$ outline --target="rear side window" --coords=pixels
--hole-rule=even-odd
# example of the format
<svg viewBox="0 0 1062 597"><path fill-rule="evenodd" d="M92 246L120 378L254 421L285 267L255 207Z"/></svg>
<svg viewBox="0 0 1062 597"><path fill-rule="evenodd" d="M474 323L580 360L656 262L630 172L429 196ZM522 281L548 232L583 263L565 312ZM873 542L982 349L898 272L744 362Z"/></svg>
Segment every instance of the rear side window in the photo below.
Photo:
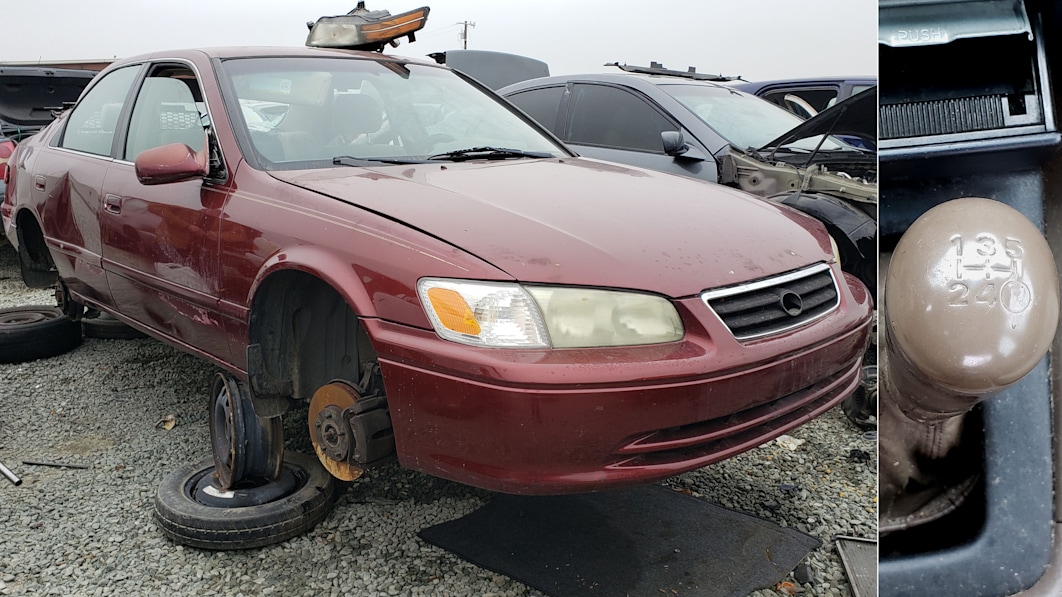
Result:
<svg viewBox="0 0 1062 597"><path fill-rule="evenodd" d="M122 107L138 71L138 67L126 67L109 73L94 86L74 109L69 116L61 146L65 148L105 156L109 156Z"/></svg>
<svg viewBox="0 0 1062 597"><path fill-rule="evenodd" d="M589 84L578 84L574 86L571 104L567 140L573 143L659 153L664 153L660 132L677 130L677 126L673 124L647 102L634 94L623 89L609 86Z"/></svg>
<svg viewBox="0 0 1062 597"><path fill-rule="evenodd" d="M533 119L556 135L561 136L561 130L558 124L558 110L565 90L565 86L554 86L524 91L508 96L507 99L526 113Z"/></svg>

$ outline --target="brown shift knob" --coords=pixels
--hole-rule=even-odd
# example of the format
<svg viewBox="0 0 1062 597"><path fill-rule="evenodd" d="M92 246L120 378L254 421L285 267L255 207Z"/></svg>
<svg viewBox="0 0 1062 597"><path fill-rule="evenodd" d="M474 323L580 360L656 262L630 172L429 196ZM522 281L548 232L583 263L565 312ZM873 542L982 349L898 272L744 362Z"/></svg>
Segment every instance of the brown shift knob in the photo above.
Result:
<svg viewBox="0 0 1062 597"><path fill-rule="evenodd" d="M980 401L1023 377L1039 362L1049 348L1056 329L1059 307L1058 283L1052 254L1040 230L1018 211L994 200L966 198L946 202L928 211L911 225L894 250L885 285L887 381L882 380L901 411L916 421L933 421L964 413Z"/></svg>
<svg viewBox="0 0 1062 597"><path fill-rule="evenodd" d="M892 254L884 290L885 340L881 358L879 435L879 531L884 534L938 520L959 506L974 486L980 471L975 447L963 442L965 413L978 403L1024 377L1045 355L1055 333L1059 309L1059 293L1054 259L1039 229L1020 213L1000 202L966 197L935 206L908 228Z"/></svg>

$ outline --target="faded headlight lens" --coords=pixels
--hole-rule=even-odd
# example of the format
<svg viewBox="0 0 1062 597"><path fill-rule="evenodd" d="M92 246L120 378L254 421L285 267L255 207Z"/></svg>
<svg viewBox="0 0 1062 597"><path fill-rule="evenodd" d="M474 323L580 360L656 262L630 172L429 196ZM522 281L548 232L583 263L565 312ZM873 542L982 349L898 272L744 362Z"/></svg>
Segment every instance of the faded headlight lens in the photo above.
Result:
<svg viewBox="0 0 1062 597"><path fill-rule="evenodd" d="M841 258L838 245L831 235L829 237L832 251L835 263L841 264Z"/></svg>
<svg viewBox="0 0 1062 597"><path fill-rule="evenodd" d="M541 309L554 348L621 346L662 343L681 340L684 330L678 314L671 302L661 297L636 293L573 288L527 287Z"/></svg>
<svg viewBox="0 0 1062 597"><path fill-rule="evenodd" d="M661 297L644 294L576 288L528 287L512 284L435 279L427 278L418 282L418 292L434 328L441 337L461 343L484 346L542 348L606 347L662 343L680 340L685 333L680 318L672 303Z"/></svg>

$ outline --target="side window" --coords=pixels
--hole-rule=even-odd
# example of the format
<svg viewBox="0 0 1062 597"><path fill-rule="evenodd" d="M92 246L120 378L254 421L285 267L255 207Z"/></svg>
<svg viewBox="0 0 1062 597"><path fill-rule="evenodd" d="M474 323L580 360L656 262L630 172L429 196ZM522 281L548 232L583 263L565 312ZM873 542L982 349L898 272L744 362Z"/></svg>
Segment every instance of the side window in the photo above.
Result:
<svg viewBox="0 0 1062 597"><path fill-rule="evenodd" d="M573 91L566 140L574 143L618 148L649 152L664 153L660 132L678 130L676 126L645 101L632 93L616 87L588 84L576 84Z"/></svg>
<svg viewBox="0 0 1062 597"><path fill-rule="evenodd" d="M66 148L104 156L109 156L122 107L138 71L138 67L127 67L111 72L99 81L73 110L68 119L61 146Z"/></svg>
<svg viewBox="0 0 1062 597"><path fill-rule="evenodd" d="M200 118L200 104L196 99L200 94L197 82L188 70L182 69L177 71L169 70L165 76L150 76L146 78L137 96L132 113L124 154L125 159L132 161L142 151L167 144L182 143L197 151L202 148L205 137Z"/></svg>
<svg viewBox="0 0 1062 597"><path fill-rule="evenodd" d="M558 111L565 90L565 86L555 86L536 89L517 93L507 97L508 100L526 113L533 119L559 137L562 133L557 124Z"/></svg>
<svg viewBox="0 0 1062 597"><path fill-rule="evenodd" d="M789 110L805 118L817 114L836 102L838 92L837 88L795 88L789 89L772 91L762 96L766 100ZM807 111L808 106L814 111L809 114L801 113ZM799 111L794 109L794 104L804 109Z"/></svg>

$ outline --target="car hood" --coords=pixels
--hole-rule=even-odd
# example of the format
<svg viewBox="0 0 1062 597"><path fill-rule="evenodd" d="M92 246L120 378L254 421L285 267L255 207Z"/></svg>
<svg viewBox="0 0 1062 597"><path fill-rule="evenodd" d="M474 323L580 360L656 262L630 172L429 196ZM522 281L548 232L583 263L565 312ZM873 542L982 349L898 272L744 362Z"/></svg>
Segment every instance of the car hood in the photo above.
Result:
<svg viewBox="0 0 1062 597"><path fill-rule="evenodd" d="M88 70L35 67L0 67L0 89L4 89L0 96L0 120L22 127L43 127L53 120L53 110L62 110L65 103L75 102L97 72Z"/></svg>
<svg viewBox="0 0 1062 597"><path fill-rule="evenodd" d="M802 267L830 258L828 239L819 224L803 214L718 185L582 158L549 159L410 165L301 171L273 171L272 176L294 185L339 199L404 223L443 240L491 264L522 282L569 284L646 290L677 298Z"/></svg>
<svg viewBox="0 0 1062 597"><path fill-rule="evenodd" d="M827 134L835 136L853 136L867 142L870 147L875 147L877 142L877 89L875 85L826 109L763 146L761 150L783 146L801 139Z"/></svg>

